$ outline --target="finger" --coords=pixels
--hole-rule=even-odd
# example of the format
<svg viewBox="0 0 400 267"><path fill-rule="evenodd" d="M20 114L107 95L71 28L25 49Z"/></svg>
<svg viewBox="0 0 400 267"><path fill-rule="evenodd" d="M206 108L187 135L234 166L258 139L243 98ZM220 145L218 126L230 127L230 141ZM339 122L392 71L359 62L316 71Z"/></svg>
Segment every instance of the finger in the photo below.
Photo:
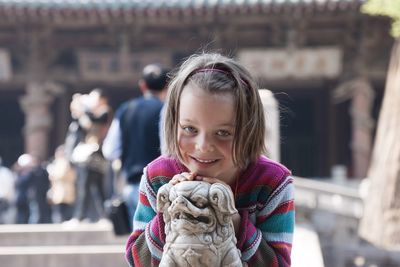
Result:
<svg viewBox="0 0 400 267"><path fill-rule="evenodd" d="M219 181L218 179L210 177L198 176L195 178L198 180L204 181L210 183L215 183Z"/></svg>
<svg viewBox="0 0 400 267"><path fill-rule="evenodd" d="M174 178L170 180L169 183L173 185L175 185L177 183L177 179Z"/></svg>
<svg viewBox="0 0 400 267"><path fill-rule="evenodd" d="M211 177L200 177L201 179L201 181L203 181L207 182L211 184L218 183L225 185L225 186L229 187L229 185L223 181L219 179Z"/></svg>
<svg viewBox="0 0 400 267"><path fill-rule="evenodd" d="M194 171L193 173L190 173L188 177L188 180L192 181L195 180L195 179L197 175Z"/></svg>
<svg viewBox="0 0 400 267"><path fill-rule="evenodd" d="M178 180L180 182L186 181L189 179L185 176L181 175Z"/></svg>
<svg viewBox="0 0 400 267"><path fill-rule="evenodd" d="M185 178L186 179L184 180L193 181L196 176L196 173L192 173L184 172L180 174L181 176ZM182 180L180 181L185 181L183 180Z"/></svg>
<svg viewBox="0 0 400 267"><path fill-rule="evenodd" d="M195 175L194 180L199 181L203 181L203 176L196 176Z"/></svg>
<svg viewBox="0 0 400 267"><path fill-rule="evenodd" d="M180 174L180 176L186 178L187 179L191 179L189 178L191 174L187 172L184 172Z"/></svg>
<svg viewBox="0 0 400 267"><path fill-rule="evenodd" d="M179 179L181 175L179 174L177 175L176 175L171 179L169 183L171 183L173 185L177 184L179 181Z"/></svg>
<svg viewBox="0 0 400 267"><path fill-rule="evenodd" d="M170 181L171 184L174 185L175 185L180 182L186 181L190 180L189 181L194 179L195 173L193 173L183 172L183 173L175 175Z"/></svg>

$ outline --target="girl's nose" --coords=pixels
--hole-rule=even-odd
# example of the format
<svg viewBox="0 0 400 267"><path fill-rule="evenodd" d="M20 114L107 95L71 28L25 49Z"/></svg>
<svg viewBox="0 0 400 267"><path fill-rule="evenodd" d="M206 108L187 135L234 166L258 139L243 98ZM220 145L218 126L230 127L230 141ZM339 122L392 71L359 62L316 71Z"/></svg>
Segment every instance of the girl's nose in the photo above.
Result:
<svg viewBox="0 0 400 267"><path fill-rule="evenodd" d="M208 135L203 134L199 134L197 137L195 146L196 150L200 151L201 152L212 152L214 149L214 147L209 137L206 136Z"/></svg>

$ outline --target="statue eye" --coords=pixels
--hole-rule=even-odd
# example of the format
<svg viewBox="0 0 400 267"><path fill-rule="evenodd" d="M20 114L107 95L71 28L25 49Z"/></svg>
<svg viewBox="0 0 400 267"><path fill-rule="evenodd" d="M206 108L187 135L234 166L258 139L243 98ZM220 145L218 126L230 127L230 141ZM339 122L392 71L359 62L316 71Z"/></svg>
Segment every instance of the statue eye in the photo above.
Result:
<svg viewBox="0 0 400 267"><path fill-rule="evenodd" d="M204 208L207 204L207 200L203 198L199 198L195 200L195 205L199 208Z"/></svg>

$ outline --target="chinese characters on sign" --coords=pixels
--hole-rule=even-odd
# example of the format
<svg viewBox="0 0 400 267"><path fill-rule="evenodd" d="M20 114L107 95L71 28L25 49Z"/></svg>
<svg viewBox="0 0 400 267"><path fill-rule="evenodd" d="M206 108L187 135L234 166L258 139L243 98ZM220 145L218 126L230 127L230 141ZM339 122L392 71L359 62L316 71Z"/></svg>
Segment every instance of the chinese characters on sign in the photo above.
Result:
<svg viewBox="0 0 400 267"><path fill-rule="evenodd" d="M278 49L243 50L239 52L238 59L257 77L262 77L265 79L276 80L288 78L306 79L317 78L335 78L342 72L342 53L338 48L332 47L318 47L316 48L309 48L294 50L293 51L280 49Z"/></svg>
<svg viewBox="0 0 400 267"><path fill-rule="evenodd" d="M85 80L130 81L140 78L143 67L148 64L155 63L159 63L165 66L171 66L172 62L170 53L164 52L146 52L122 54L110 52L86 51L81 51L78 53L79 63L79 70L80 74Z"/></svg>

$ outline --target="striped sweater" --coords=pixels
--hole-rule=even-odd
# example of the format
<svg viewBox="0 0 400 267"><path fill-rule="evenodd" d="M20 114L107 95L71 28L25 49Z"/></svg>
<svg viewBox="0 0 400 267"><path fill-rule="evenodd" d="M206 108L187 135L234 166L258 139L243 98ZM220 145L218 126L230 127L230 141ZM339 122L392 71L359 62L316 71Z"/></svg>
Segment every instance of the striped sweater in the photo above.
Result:
<svg viewBox="0 0 400 267"><path fill-rule="evenodd" d="M241 215L241 223L237 238L237 246L241 252L243 261L247 262L249 266L276 267L291 265L290 255L294 226L294 195L293 179L290 175L290 171L280 164L261 156L256 162L252 164L240 175L235 198L236 207ZM146 167L140 183L140 200L134 217L134 231L130 236L126 246L126 258L130 265L139 267L158 266L161 259L165 242L164 221L161 213L156 212L156 197L159 188L170 180L174 175L188 170L175 159L160 157Z"/></svg>

